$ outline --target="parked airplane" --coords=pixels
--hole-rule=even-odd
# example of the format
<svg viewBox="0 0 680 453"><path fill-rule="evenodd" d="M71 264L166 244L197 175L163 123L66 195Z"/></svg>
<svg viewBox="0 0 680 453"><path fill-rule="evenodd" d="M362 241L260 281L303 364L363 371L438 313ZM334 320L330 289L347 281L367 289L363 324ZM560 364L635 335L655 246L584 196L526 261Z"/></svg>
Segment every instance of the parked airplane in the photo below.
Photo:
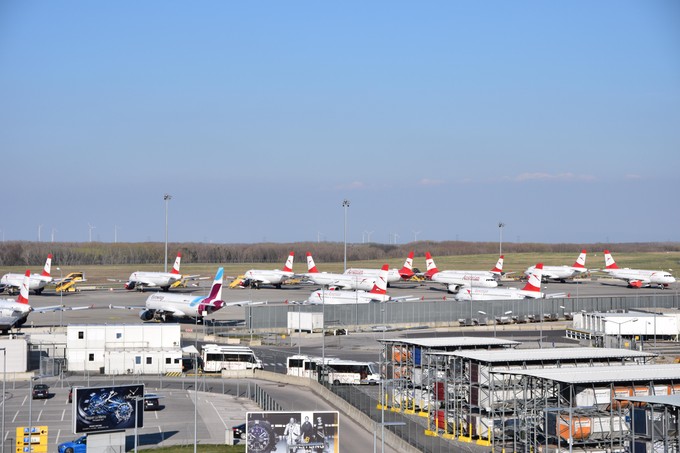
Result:
<svg viewBox="0 0 680 453"><path fill-rule="evenodd" d="M403 279L406 280L410 278L414 275L413 268L413 263L414 253L412 250L408 255L402 268L400 269L389 269L387 277L387 281L388 285ZM381 269L350 268L345 271L345 275L353 275L363 277L376 278L380 275Z"/></svg>
<svg viewBox="0 0 680 453"><path fill-rule="evenodd" d="M373 277L333 273L319 272L315 265L311 252L307 252L306 256L307 260L308 272L301 275L307 280L319 285L327 287L333 287L343 289L357 289L369 291L374 287L377 276Z"/></svg>
<svg viewBox="0 0 680 453"><path fill-rule="evenodd" d="M373 302L385 302L393 300L386 292L387 284L387 275L389 268L389 264L384 264L381 270L381 275L375 282L375 284L371 290L367 292L362 290L351 291L345 290L318 290L313 292L305 303L312 304L363 304Z"/></svg>
<svg viewBox="0 0 680 453"><path fill-rule="evenodd" d="M534 273L531 274L527 283L521 290L516 288L484 288L475 286L462 288L455 296L455 299L460 301L477 300L503 300L533 298L542 298L547 297L541 291L541 284L543 264L539 262L534 268ZM549 297L560 297L557 294Z"/></svg>
<svg viewBox="0 0 680 453"><path fill-rule="evenodd" d="M20 287L20 292L17 300L11 299L0 299L0 332L5 333L14 327L21 327L27 320L29 313L34 312L40 313L45 312L85 309L92 307L70 307L66 308L62 305L34 308L29 305L29 292L31 277L31 272L27 269Z"/></svg>
<svg viewBox="0 0 680 453"><path fill-rule="evenodd" d="M198 275L183 276L180 272L181 253L178 253L171 272L161 272L139 271L133 272L125 284L125 289L132 290L136 288L142 291L148 287L158 287L167 292L171 286L182 280L198 279Z"/></svg>
<svg viewBox="0 0 680 453"><path fill-rule="evenodd" d="M252 269L245 272L244 277L240 284L241 287L246 287L250 286L256 288L260 288L261 285L272 285L277 288L281 288L282 283L294 276L293 270L294 252L291 251L285 264L283 270L262 270Z"/></svg>
<svg viewBox="0 0 680 453"><path fill-rule="evenodd" d="M587 272L588 270L585 266L587 252L584 248L572 266L544 266L542 277L543 281L552 280L556 280L564 283L565 279L572 278L576 276ZM524 273L529 277L534 271L534 266L530 266Z"/></svg>
<svg viewBox="0 0 680 453"><path fill-rule="evenodd" d="M31 275L28 288L36 294L41 294L46 285L52 282L51 269L52 254L49 253L42 273ZM3 275L0 279L0 292L6 290L10 294L15 294L20 292L24 279L24 274L14 273L10 273Z"/></svg>
<svg viewBox="0 0 680 453"><path fill-rule="evenodd" d="M430 253L426 251L426 271L425 276L433 281L447 285L448 292L453 293L459 292L462 287L470 286L484 288L494 288L498 286L498 279L502 273L504 255L500 256L495 267L490 271L464 270L455 270L439 271Z"/></svg>
<svg viewBox="0 0 680 453"><path fill-rule="evenodd" d="M605 269L600 270L614 278L626 281L629 287L639 288L643 286L650 286L655 285L662 289L675 282L677 280L667 271L646 270L625 268L619 268L609 251L610 250L604 250L605 264Z"/></svg>
<svg viewBox="0 0 680 453"><path fill-rule="evenodd" d="M164 322L188 318L202 321L204 317L226 306L244 305L249 302L225 302L222 298L224 271L221 266L217 271L208 296L197 296L190 294L183 294L156 292L148 297L144 307L124 306L108 306L112 309L141 309L139 316L144 321L158 320Z"/></svg>

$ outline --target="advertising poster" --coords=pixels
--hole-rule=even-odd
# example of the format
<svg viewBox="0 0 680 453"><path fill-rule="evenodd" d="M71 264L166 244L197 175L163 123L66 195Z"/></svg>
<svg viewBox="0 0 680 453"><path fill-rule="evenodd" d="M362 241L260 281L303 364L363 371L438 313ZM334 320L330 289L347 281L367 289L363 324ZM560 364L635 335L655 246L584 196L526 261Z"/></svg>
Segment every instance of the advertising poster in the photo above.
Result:
<svg viewBox="0 0 680 453"><path fill-rule="evenodd" d="M102 387L76 388L73 401L74 407L74 433L78 434L129 429L139 428L143 427L143 407L144 385L126 385Z"/></svg>
<svg viewBox="0 0 680 453"><path fill-rule="evenodd" d="M339 416L337 411L309 411L287 412L247 412L246 427L246 453L266 453L275 452L298 453L339 453Z"/></svg>

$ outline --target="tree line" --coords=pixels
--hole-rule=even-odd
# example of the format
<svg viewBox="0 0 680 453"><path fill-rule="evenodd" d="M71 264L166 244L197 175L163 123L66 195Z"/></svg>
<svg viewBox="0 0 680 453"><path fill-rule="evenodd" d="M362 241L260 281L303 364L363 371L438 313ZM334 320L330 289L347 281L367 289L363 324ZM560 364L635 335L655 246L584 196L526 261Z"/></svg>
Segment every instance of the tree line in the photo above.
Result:
<svg viewBox="0 0 680 453"><path fill-rule="evenodd" d="M79 265L114 265L151 264L163 262L166 244L157 242L139 243L114 243L92 242L82 243L9 241L0 243L0 266L42 266L49 252L53 254L55 262L62 266ZM340 262L344 260L344 244L336 242L302 242L294 243L218 244L194 243L168 243L169 262L180 251L183 256L183 262L200 263L273 263L282 265L290 251L295 251L298 260L304 259L304 254L309 250L319 262ZM414 251L418 257L429 251L435 256L494 254L499 252L499 242L419 241L406 244L361 243L347 245L347 260L354 261L405 258L410 251ZM504 253L573 253L583 249L601 251L607 248L618 253L663 252L680 252L680 243L671 242L657 243L626 243L606 244L602 243L580 244L560 243L554 244L509 242L502 245Z"/></svg>

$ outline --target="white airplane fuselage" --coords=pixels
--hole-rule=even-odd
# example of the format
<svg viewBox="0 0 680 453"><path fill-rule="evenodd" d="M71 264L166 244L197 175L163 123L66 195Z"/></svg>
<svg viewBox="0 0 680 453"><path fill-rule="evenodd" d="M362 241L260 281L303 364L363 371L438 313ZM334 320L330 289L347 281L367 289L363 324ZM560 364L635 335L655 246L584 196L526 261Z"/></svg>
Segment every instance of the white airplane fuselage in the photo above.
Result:
<svg viewBox="0 0 680 453"><path fill-rule="evenodd" d="M529 291L513 288L468 288L466 287L458 292L455 297L455 299L460 301L481 300L514 300L530 298L541 298L545 295L541 292Z"/></svg>
<svg viewBox="0 0 680 453"><path fill-rule="evenodd" d="M355 291L335 290L329 290L325 291L314 291L307 300L307 303L312 304L366 304L374 301L378 302L390 300L388 295L381 295L360 290Z"/></svg>
<svg viewBox="0 0 680 453"><path fill-rule="evenodd" d="M136 271L131 274L129 278L129 282L134 282L135 285L153 287L168 287L182 278L182 275L168 272L158 272Z"/></svg>
<svg viewBox="0 0 680 453"><path fill-rule="evenodd" d="M280 285L287 280L293 277L294 273L278 270L250 270L244 273L246 279L257 282L261 284L275 285Z"/></svg>
<svg viewBox="0 0 680 453"><path fill-rule="evenodd" d="M495 277L491 272L481 271L442 271L432 275L431 280L435 282L446 284L450 292L457 292L461 287L466 286L482 288L494 288L498 286L498 282Z"/></svg>
<svg viewBox="0 0 680 453"><path fill-rule="evenodd" d="M544 266L543 271L543 280L561 280L575 277L585 272L587 272L587 268L581 268L570 266ZM535 272L535 266L530 266L524 273L528 276Z"/></svg>
<svg viewBox="0 0 680 453"><path fill-rule="evenodd" d="M628 281L630 286L648 286L653 284L662 286L664 287L675 282L676 280L669 272L665 271L644 270L625 268L620 268L616 269L603 269L602 271L614 278ZM640 285L634 285L633 282L640 282Z"/></svg>
<svg viewBox="0 0 680 453"><path fill-rule="evenodd" d="M333 286L345 289L356 289L368 291L374 287L376 277L362 277L358 275L352 275L321 272L312 272L304 274L304 276L316 284L326 286Z"/></svg>
<svg viewBox="0 0 680 453"><path fill-rule="evenodd" d="M196 296L184 294L162 293L154 293L147 298L145 306L147 311L157 311L167 313L176 318L193 318L202 317L204 312L210 314L222 307L218 300L214 306L202 303L206 300L206 296Z"/></svg>
<svg viewBox="0 0 680 453"><path fill-rule="evenodd" d="M24 278L24 274L10 273L3 275L0 279L0 285L12 288L19 288L23 284ZM52 277L44 276L37 274L33 274L30 276L28 289L31 291L42 290L48 283L52 281Z"/></svg>
<svg viewBox="0 0 680 453"><path fill-rule="evenodd" d="M350 268L345 271L344 275L348 275L355 276L361 278L369 278L375 280L380 275L381 269ZM400 281L402 279L398 269L389 269L387 275L386 283L392 283Z"/></svg>

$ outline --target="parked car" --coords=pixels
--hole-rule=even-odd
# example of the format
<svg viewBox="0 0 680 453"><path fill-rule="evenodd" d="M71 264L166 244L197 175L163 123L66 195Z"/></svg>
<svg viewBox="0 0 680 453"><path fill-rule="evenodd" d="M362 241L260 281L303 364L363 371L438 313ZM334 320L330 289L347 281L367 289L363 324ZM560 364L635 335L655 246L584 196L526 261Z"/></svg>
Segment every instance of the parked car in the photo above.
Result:
<svg viewBox="0 0 680 453"><path fill-rule="evenodd" d="M159 398L161 398L160 396L155 394L150 393L144 395L144 411L153 410L157 410L161 408L162 407L159 402Z"/></svg>
<svg viewBox="0 0 680 453"><path fill-rule="evenodd" d="M58 446L58 453L86 453L87 449L86 445L87 441L87 436L83 436L73 441L63 443Z"/></svg>
<svg viewBox="0 0 680 453"><path fill-rule="evenodd" d="M32 398L35 399L42 399L49 398L49 386L45 384L35 384L33 387L32 394Z"/></svg>
<svg viewBox="0 0 680 453"><path fill-rule="evenodd" d="M236 425L232 427L233 439L233 444L235 445L239 443L239 441L245 441L247 438L246 429L246 425L247 424L243 423L242 424Z"/></svg>

